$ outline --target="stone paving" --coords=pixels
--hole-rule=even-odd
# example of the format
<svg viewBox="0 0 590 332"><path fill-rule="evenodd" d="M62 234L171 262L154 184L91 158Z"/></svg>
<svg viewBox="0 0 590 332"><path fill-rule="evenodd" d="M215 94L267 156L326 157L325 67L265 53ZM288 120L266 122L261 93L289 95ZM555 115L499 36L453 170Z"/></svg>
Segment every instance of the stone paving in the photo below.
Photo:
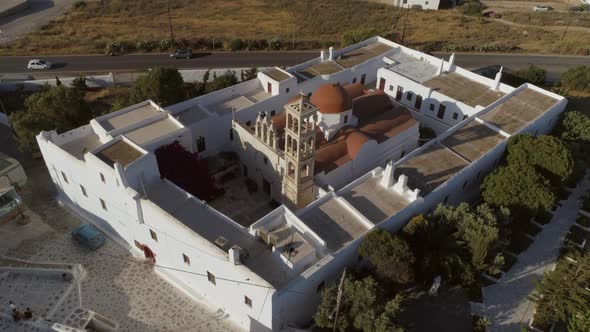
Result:
<svg viewBox="0 0 590 332"><path fill-rule="evenodd" d="M527 298L534 291L534 281L542 279L544 273L549 271L552 267L559 255L559 251L563 244L564 239L570 228L575 222L581 204L580 199L590 188L590 181L588 172L569 197L555 213L550 223L544 226L542 231L536 236L535 240L528 249L519 256L518 260L510 270L501 277L499 283L483 288L483 295L485 316L489 318L491 322L487 329L488 332L500 332L511 331L520 332L522 327L528 324L534 313L534 304Z"/></svg>
<svg viewBox="0 0 590 332"><path fill-rule="evenodd" d="M81 223L80 219L65 208L59 207L54 198L55 192L46 169L42 163L36 163L26 170L30 180L22 193L28 207L31 223L21 227L9 224L0 228L0 254L34 262L81 264L86 271L86 275L60 304L56 303L54 293L47 292L47 287L37 286L44 295L34 300L23 293L10 294L15 302L30 306L35 313L44 314L51 311L47 318L53 322L62 323L82 308L94 311L118 324L122 331L240 331L240 329L224 315L217 312L205 303L197 302L165 281L156 274L151 266L137 260L110 238L105 245L94 252L75 244L69 233L72 228ZM44 326L29 322L14 323L9 317L0 314L0 331L45 331ZM1 297L0 308L8 305L8 301ZM34 192L30 185L34 183Z"/></svg>

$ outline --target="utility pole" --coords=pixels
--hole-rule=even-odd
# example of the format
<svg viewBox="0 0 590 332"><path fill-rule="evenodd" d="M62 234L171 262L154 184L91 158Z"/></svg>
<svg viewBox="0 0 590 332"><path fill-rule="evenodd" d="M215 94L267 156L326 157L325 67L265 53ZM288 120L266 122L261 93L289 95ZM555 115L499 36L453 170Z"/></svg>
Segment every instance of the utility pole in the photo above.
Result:
<svg viewBox="0 0 590 332"><path fill-rule="evenodd" d="M407 8L406 17L404 24L404 26L401 39L401 43L403 46L404 42L404 41L406 29L408 22L410 9L411 5L410 4Z"/></svg>
<svg viewBox="0 0 590 332"><path fill-rule="evenodd" d="M292 48L295 49L295 31L293 31L292 38Z"/></svg>
<svg viewBox="0 0 590 332"><path fill-rule="evenodd" d="M171 18L171 13L169 4L169 0L167 0L167 7L169 23L170 37L171 40L174 40L173 28Z"/></svg>
<svg viewBox="0 0 590 332"><path fill-rule="evenodd" d="M343 285L346 272L346 268L345 268L341 277L341 278L338 289L337 300L336 307L334 311L335 315L333 327L333 332L337 331L336 330L339 312L339 309L341 301L343 290Z"/></svg>
<svg viewBox="0 0 590 332"><path fill-rule="evenodd" d="M573 17L573 13L571 12L570 11L570 16L567 24L561 39L562 40L564 39L568 30L570 24ZM568 7L569 9L570 2L569 0L568 1L567 5Z"/></svg>

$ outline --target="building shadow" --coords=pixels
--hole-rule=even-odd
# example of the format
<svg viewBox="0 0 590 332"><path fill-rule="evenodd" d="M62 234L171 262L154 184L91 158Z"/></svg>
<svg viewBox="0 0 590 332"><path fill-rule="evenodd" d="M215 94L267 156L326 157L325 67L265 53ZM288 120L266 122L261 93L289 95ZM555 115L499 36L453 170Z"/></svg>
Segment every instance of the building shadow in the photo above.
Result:
<svg viewBox="0 0 590 332"><path fill-rule="evenodd" d="M4 25L12 22L21 18L55 7L55 2L52 0L34 0L29 2L29 8L25 9L22 11L6 17L0 17L0 28Z"/></svg>

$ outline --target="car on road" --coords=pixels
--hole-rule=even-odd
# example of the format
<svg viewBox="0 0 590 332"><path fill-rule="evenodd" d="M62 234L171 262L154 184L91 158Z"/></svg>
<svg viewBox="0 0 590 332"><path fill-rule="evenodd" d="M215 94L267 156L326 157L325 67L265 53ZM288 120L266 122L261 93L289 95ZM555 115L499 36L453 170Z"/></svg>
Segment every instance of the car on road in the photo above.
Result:
<svg viewBox="0 0 590 332"><path fill-rule="evenodd" d="M553 8L549 6L545 5L537 5L533 7L533 10L536 12L543 12L552 10Z"/></svg>
<svg viewBox="0 0 590 332"><path fill-rule="evenodd" d="M28 62L27 69L30 70L46 70L51 69L52 65L52 63L48 61L39 59L33 59Z"/></svg>
<svg viewBox="0 0 590 332"><path fill-rule="evenodd" d="M176 59L182 58L189 59L192 57L192 50L190 49L179 49L174 52L175 53L170 54L170 57Z"/></svg>
<svg viewBox="0 0 590 332"><path fill-rule="evenodd" d="M77 227L72 231L72 237L78 242L84 246L90 249L95 250L105 244L106 240L105 236L93 226L88 224L84 224Z"/></svg>
<svg viewBox="0 0 590 332"><path fill-rule="evenodd" d="M486 11L488 12L484 12L483 15L484 17L495 18L501 18L502 16L501 14L493 11Z"/></svg>

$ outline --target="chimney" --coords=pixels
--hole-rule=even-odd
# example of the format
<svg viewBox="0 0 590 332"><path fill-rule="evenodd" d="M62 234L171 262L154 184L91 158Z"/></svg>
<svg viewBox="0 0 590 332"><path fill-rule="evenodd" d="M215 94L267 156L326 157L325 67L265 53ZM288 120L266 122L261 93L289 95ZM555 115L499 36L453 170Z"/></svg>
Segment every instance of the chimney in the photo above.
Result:
<svg viewBox="0 0 590 332"><path fill-rule="evenodd" d="M498 90L500 86L501 82L503 67L501 67L497 74L496 74L494 82L493 90Z"/></svg>
<svg viewBox="0 0 590 332"><path fill-rule="evenodd" d="M333 48L332 45L329 49L329 60L333 60L334 54Z"/></svg>
<svg viewBox="0 0 590 332"><path fill-rule="evenodd" d="M406 190L408 189L407 186L408 177L404 174L403 174L399 176L397 183L393 186L394 191L403 196Z"/></svg>
<svg viewBox="0 0 590 332"><path fill-rule="evenodd" d="M325 51L322 49L320 53L320 56L322 63L325 59Z"/></svg>
<svg viewBox="0 0 590 332"><path fill-rule="evenodd" d="M383 173L383 175L380 181L380 185L385 188L389 188L393 185L394 179L394 173L393 162L389 161Z"/></svg>
<svg viewBox="0 0 590 332"><path fill-rule="evenodd" d="M438 75L441 75L443 73L444 63L445 63L444 59L441 59L440 61L440 65L438 69Z"/></svg>
<svg viewBox="0 0 590 332"><path fill-rule="evenodd" d="M449 69L450 71L453 65L454 65L455 57L455 53L452 53L450 57L448 63L449 61Z"/></svg>
<svg viewBox="0 0 590 332"><path fill-rule="evenodd" d="M229 261L235 265L241 265L242 263L240 259L240 255L242 250L239 246L235 245L231 247L228 252L229 256Z"/></svg>

